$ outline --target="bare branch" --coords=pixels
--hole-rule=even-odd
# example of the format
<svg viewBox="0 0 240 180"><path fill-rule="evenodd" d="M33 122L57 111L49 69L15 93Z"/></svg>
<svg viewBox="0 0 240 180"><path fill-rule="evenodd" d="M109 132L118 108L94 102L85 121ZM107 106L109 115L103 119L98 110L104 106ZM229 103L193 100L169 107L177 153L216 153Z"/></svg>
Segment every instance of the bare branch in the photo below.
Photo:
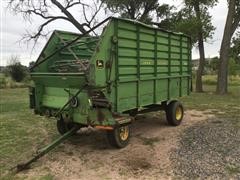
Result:
<svg viewBox="0 0 240 180"><path fill-rule="evenodd" d="M103 2L101 2L97 7L97 3L96 5L94 1L95 6L95 10L94 15L93 13L91 20L90 18L90 23L94 20L101 9L103 4Z"/></svg>
<svg viewBox="0 0 240 180"><path fill-rule="evenodd" d="M87 7L93 9L90 11L94 12L90 17L92 18L88 19L87 17L87 13L85 12L90 12L86 9L86 6L84 5L82 5L82 9L84 20L85 20L87 24L84 25L90 29L96 22L96 17L99 12L101 9L103 5L102 1L99 5L96 1L93 1L94 7L91 7L87 6ZM94 32L93 30L94 35L98 35Z"/></svg>
<svg viewBox="0 0 240 180"><path fill-rule="evenodd" d="M87 23L87 24L91 24L90 23L87 17L86 12L85 5L82 6L84 18Z"/></svg>
<svg viewBox="0 0 240 180"><path fill-rule="evenodd" d="M240 14L238 17L236 14L236 18L235 16L234 21L232 25L232 30L231 34L233 37L233 35L238 27L240 26Z"/></svg>
<svg viewBox="0 0 240 180"><path fill-rule="evenodd" d="M86 31L83 26L83 25L78 22L67 9L64 8L61 3L60 3L56 0L51 0L52 3L62 11L62 13L66 15L69 20L80 32L85 33Z"/></svg>
<svg viewBox="0 0 240 180"><path fill-rule="evenodd" d="M66 4L65 9L68 9L76 5L88 6L88 5L83 3L79 0L75 2L73 1L75 0L66 0Z"/></svg>
<svg viewBox="0 0 240 180"><path fill-rule="evenodd" d="M39 1L33 0L8 0L8 6L7 6L10 11L16 15L21 14L25 20L29 21L31 24L34 19L32 17L39 17L44 20L43 23L38 26L37 32L32 32L26 31L27 33L23 35L22 42L23 40L28 42L32 40L34 41L34 48L40 37L47 37L50 31L45 31L45 28L51 23L56 20L64 20L69 22L75 26L80 32L85 33L89 29L97 22L96 18L102 6L102 2L95 0L93 1L93 5L86 4L82 2L82 0L38 0ZM71 8L76 6L82 6L84 10L82 13L84 18L82 22L77 21L75 17L70 12ZM56 9L61 11L56 14ZM93 34L97 35L94 31ZM91 15L88 14L91 13Z"/></svg>
<svg viewBox="0 0 240 180"><path fill-rule="evenodd" d="M21 38L19 42L22 41L26 41L28 44L32 39L34 42L32 49L32 52L35 47L40 37L44 37L47 38L48 36L51 32L52 31L44 32L44 28L50 23L58 19L62 19L60 18L55 17L55 18L50 19L45 22L39 26L38 30L36 33L28 32L30 31L26 30L27 33L23 35L22 40Z"/></svg>
<svg viewBox="0 0 240 180"><path fill-rule="evenodd" d="M44 15L44 13L39 11L36 9L31 9L24 11L19 11L26 14L31 15L32 13L41 17L44 19L51 19L56 18L60 19L60 18L68 21L69 19L63 16L58 16Z"/></svg>

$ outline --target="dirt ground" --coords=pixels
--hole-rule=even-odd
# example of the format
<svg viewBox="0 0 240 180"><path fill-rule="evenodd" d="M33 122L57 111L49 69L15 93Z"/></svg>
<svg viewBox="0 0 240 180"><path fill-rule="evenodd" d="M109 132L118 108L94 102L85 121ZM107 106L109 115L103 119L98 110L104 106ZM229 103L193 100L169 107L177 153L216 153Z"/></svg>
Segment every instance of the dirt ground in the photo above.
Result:
<svg viewBox="0 0 240 180"><path fill-rule="evenodd" d="M176 127L172 127L167 124L163 113L154 113L138 116L137 119L131 126L132 133L130 143L126 148L120 149L115 149L110 146L107 141L105 132L91 129L84 129L79 132L70 139L61 145L55 150L44 157L37 162L33 164L31 169L24 171L17 175L19 177L29 178L34 177L39 177L49 175L55 179L138 179L171 179L175 177L173 164L174 160L170 159L170 154L178 148L182 132L197 123L203 122L214 116L208 112L192 110L185 112L184 120L180 126Z"/></svg>

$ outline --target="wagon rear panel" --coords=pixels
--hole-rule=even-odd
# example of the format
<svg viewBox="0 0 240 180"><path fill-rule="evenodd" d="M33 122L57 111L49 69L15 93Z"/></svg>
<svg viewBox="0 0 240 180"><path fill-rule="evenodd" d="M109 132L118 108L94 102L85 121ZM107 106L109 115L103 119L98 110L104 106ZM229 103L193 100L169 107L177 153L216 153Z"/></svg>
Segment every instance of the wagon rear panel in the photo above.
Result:
<svg viewBox="0 0 240 180"><path fill-rule="evenodd" d="M60 49L64 46L77 38L80 35L78 34L62 31L54 31L51 36L48 42L43 49L38 58L36 63L42 62L45 58L50 56L47 60L35 67L31 73L31 76L34 82L36 90L35 99L35 106L38 111L44 111L43 108L59 109L63 107L65 103L69 100L70 96L76 92L76 89L81 89L86 83L86 78L82 68L81 64L88 66L91 57L98 41L100 37L94 37L90 36L84 37L78 40L74 43L51 56L56 50Z"/></svg>

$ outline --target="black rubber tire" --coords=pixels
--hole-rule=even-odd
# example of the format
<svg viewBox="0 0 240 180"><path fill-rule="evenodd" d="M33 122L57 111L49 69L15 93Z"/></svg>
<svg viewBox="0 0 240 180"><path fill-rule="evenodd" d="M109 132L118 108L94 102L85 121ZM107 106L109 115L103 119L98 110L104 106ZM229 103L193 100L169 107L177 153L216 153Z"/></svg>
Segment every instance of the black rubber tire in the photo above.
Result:
<svg viewBox="0 0 240 180"><path fill-rule="evenodd" d="M58 132L62 135L69 131L69 130L73 128L74 124L72 123L65 123L63 119L59 119L61 120L57 120L57 128Z"/></svg>
<svg viewBox="0 0 240 180"><path fill-rule="evenodd" d="M177 126L181 124L184 114L184 109L182 104L178 101L171 101L167 106L165 110L166 112L166 116L168 124L172 126ZM178 109L179 110L181 111L181 117L177 119L176 114Z"/></svg>
<svg viewBox="0 0 240 180"><path fill-rule="evenodd" d="M130 137L131 134L129 125L125 125L123 126L117 127L110 131L107 131L107 138L109 142L110 145L117 148L122 148L126 147L129 143ZM127 128L128 132L128 135L126 139L124 140L122 140L120 136L121 128Z"/></svg>

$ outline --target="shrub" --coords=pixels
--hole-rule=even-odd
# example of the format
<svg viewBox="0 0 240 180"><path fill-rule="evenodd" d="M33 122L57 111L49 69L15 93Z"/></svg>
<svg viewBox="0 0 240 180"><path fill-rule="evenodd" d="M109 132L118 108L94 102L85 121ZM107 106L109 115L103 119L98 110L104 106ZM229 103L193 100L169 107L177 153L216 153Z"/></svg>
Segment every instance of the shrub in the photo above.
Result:
<svg viewBox="0 0 240 180"><path fill-rule="evenodd" d="M6 68L6 73L10 75L12 79L16 81L17 82L21 82L26 76L28 72L27 67L24 66L20 63L19 58L18 56L11 56L9 63L9 64Z"/></svg>

